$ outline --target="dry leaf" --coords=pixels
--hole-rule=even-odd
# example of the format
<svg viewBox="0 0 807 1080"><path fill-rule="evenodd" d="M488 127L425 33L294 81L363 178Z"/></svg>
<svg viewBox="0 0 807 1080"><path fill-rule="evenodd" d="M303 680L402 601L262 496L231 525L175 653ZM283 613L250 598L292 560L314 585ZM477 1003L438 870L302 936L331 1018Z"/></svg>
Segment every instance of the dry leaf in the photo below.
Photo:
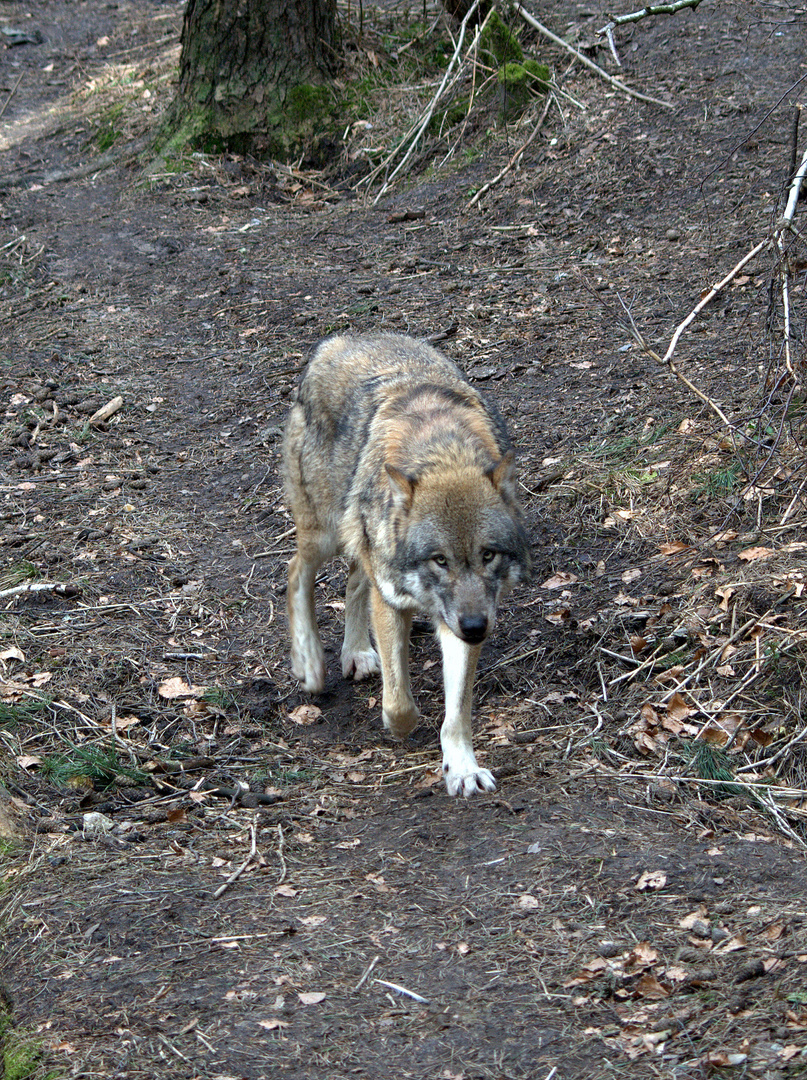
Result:
<svg viewBox="0 0 807 1080"><path fill-rule="evenodd" d="M322 710L317 706L310 704L302 704L288 713L288 717L293 723L305 726L316 722L322 715Z"/></svg>
<svg viewBox="0 0 807 1080"><path fill-rule="evenodd" d="M647 703L641 708L641 719L649 726L658 726L659 722L659 715L653 706Z"/></svg>
<svg viewBox="0 0 807 1080"><path fill-rule="evenodd" d="M524 911L530 911L537 910L540 905L538 899L531 894L522 894L518 900L518 907Z"/></svg>
<svg viewBox="0 0 807 1080"><path fill-rule="evenodd" d="M26 770L42 763L42 758L35 755L21 755L16 758L17 765Z"/></svg>
<svg viewBox="0 0 807 1080"><path fill-rule="evenodd" d="M656 890L664 888L667 882L667 876L665 872L660 870L654 871L647 871L642 874L635 886L636 891L643 891Z"/></svg>
<svg viewBox="0 0 807 1080"><path fill-rule="evenodd" d="M24 662L25 657L21 650L15 646L13 646L0 653L0 660L4 661L9 660L15 660Z"/></svg>
<svg viewBox="0 0 807 1080"><path fill-rule="evenodd" d="M691 546L679 541L661 544L658 549L660 553L665 556L669 556L677 554L684 551L690 550Z"/></svg>
<svg viewBox="0 0 807 1080"><path fill-rule="evenodd" d="M738 553L738 559L746 561L756 561L770 558L776 554L775 550L762 546L755 546Z"/></svg>
<svg viewBox="0 0 807 1080"><path fill-rule="evenodd" d="M289 884L281 884L276 887L274 891L278 895L290 898L292 898L298 895L298 890Z"/></svg>
<svg viewBox="0 0 807 1080"><path fill-rule="evenodd" d="M736 590L733 586L727 586L723 587L715 588L715 595L721 600L720 609L724 611L728 611L728 603L732 596L735 594Z"/></svg>
<svg viewBox="0 0 807 1080"><path fill-rule="evenodd" d="M159 696L167 700L172 700L184 697L197 697L204 693L206 688L203 687L191 686L183 677L177 676L169 679L160 684L158 688Z"/></svg>
<svg viewBox="0 0 807 1080"><path fill-rule="evenodd" d="M714 951L717 953L724 953L742 950L747 947L747 940L744 932L740 932L716 946Z"/></svg>
<svg viewBox="0 0 807 1080"><path fill-rule="evenodd" d="M706 907L702 905L694 911L680 919L678 923L679 928L684 929L691 929L697 923L704 922L708 917L708 912Z"/></svg>
<svg viewBox="0 0 807 1080"><path fill-rule="evenodd" d="M272 1019L261 1020L257 1021L258 1025L267 1030L275 1030L284 1028L289 1026L289 1022L281 1020L277 1018L270 1018Z"/></svg>
<svg viewBox="0 0 807 1080"><path fill-rule="evenodd" d="M583 966L582 970L575 976L567 980L563 984L564 988L567 988L593 981L599 977L610 968L607 959L597 957Z"/></svg>
<svg viewBox="0 0 807 1080"><path fill-rule="evenodd" d="M652 1000L662 1000L669 997L669 992L658 980L653 974L647 973L642 976L634 986L634 990L637 995Z"/></svg>
<svg viewBox="0 0 807 1080"><path fill-rule="evenodd" d="M747 1060L747 1054L741 1053L729 1053L720 1051L716 1051L708 1054L699 1060L701 1063L718 1068L735 1067L744 1064Z"/></svg>
<svg viewBox="0 0 807 1080"><path fill-rule="evenodd" d="M680 693L676 692L670 700L667 706L667 715L679 721L684 721L695 711L688 705Z"/></svg>
<svg viewBox="0 0 807 1080"><path fill-rule="evenodd" d="M301 992L297 994L300 1001L303 1005L313 1005L322 1002L326 997L326 992Z"/></svg>
<svg viewBox="0 0 807 1080"><path fill-rule="evenodd" d="M125 716L117 716L115 722L115 728L117 732L123 731L142 722L140 717L135 715L127 715ZM111 729L112 725L111 716L99 721L100 724Z"/></svg>
<svg viewBox="0 0 807 1080"><path fill-rule="evenodd" d="M631 949L626 959L626 967L631 968L650 967L658 961L658 951L652 946L648 942L644 941L639 943Z"/></svg>
<svg viewBox="0 0 807 1080"><path fill-rule="evenodd" d="M541 588L548 590L553 590L562 588L579 580L577 576L569 572L565 572L559 571L542 583Z"/></svg>
<svg viewBox="0 0 807 1080"><path fill-rule="evenodd" d="M634 739L634 744L641 754L649 754L656 753L658 749L658 745L656 741L652 736L645 732L639 732Z"/></svg>

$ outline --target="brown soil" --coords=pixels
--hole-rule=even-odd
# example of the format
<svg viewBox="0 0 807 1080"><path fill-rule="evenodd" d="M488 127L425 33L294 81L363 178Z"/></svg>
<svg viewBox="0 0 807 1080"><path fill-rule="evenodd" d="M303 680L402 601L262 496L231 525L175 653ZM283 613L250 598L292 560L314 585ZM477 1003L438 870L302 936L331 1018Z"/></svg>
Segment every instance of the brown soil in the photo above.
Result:
<svg viewBox="0 0 807 1080"><path fill-rule="evenodd" d="M468 213L469 195L498 172L536 122L485 136L485 118L443 169L418 170L374 207L355 195L342 160L321 173L200 155L175 172L145 172L136 151L169 97L181 13L177 4L52 0L35 8L5 2L1 20L35 39L5 48L2 124L2 586L29 581L66 588L3 596L1 734L3 749L6 900L1 982L12 1025L40 1047L31 1075L137 1078L384 1077L469 1078L807 1076L804 687L804 390L783 372L778 316L768 308L773 256L751 262L681 339L680 367L754 441L734 444L713 410L630 341L619 299L659 352L702 293L773 227L790 170L793 85L804 72L805 12L787 3L717 4L618 31L625 80L675 108L633 102L537 39L535 47L585 113L564 98L518 167ZM278 479L279 436L293 387L311 344L333 329L392 329L427 336L457 328L442 346L499 400L516 440L537 576L509 601L483 659L476 699L477 748L500 790L468 802L448 799L439 782L440 670L434 641L424 632L413 643L414 689L426 719L406 747L385 741L376 684L346 685L337 673L343 566L323 573L319 602L331 671L325 694L309 703L288 671L283 590L293 538ZM545 19L590 46L603 16L561 0ZM804 267L793 248L794 335L804 328ZM105 423L90 423L95 410L120 394L124 405ZM368 12L367 38L354 57L382 53ZM22 1058L7 1032L6 1076Z"/></svg>

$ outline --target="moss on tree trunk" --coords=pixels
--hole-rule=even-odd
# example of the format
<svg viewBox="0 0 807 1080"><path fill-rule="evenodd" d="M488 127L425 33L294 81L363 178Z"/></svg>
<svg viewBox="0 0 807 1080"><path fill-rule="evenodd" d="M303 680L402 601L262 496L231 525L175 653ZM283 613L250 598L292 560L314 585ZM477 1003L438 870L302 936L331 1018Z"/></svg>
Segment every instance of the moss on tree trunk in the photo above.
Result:
<svg viewBox="0 0 807 1080"><path fill-rule="evenodd" d="M163 134L163 151L189 144L208 150L231 149L281 157L299 152L299 148L327 138L336 126L335 99L329 83L335 67L336 49L335 0L188 0L183 24L178 92Z"/></svg>

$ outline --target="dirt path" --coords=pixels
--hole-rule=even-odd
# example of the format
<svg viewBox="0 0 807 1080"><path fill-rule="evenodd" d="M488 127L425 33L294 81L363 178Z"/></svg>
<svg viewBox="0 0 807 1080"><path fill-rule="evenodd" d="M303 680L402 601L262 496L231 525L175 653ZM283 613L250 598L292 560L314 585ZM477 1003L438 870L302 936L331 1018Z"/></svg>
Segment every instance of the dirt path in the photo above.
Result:
<svg viewBox="0 0 807 1080"><path fill-rule="evenodd" d="M18 834L7 850L2 984L17 1042L6 1033L6 1075L191 1078L338 1077L507 1078L807 1076L803 747L796 743L767 771L753 769L804 728L803 461L771 443L770 493L756 493L715 417L682 384L641 354L612 316L621 298L656 349L709 286L771 227L790 160L790 111L767 112L803 72L805 13L789 6L716 4L620 34L627 81L676 105L669 111L630 101L578 69L562 85L587 111L566 102L516 171L468 214L469 194L496 173L519 143L512 132L463 164L417 178L372 209L329 175L284 172L244 160L197 157L182 172L145 178L135 160L94 172L117 86L134 81L144 134L176 53L179 5L137 2L5 4L0 22L44 38L6 48L0 157L3 340L2 587L35 580L69 588L3 598L1 730L8 812ZM436 770L441 683L435 644L426 632L413 642L414 690L427 719L405 748L383 739L376 684L345 685L337 673L344 567L328 568L318 595L330 675L314 716L288 670L283 589L293 541L278 482L279 435L307 349L323 334L346 327L434 334L457 327L443 347L500 402L516 440L537 577L512 598L483 657L477 696L477 745L500 785L496 795L465 803L446 798ZM682 364L703 390L762 426L771 343L764 330L771 261L752 265L687 334ZM591 42L601 19L565 2L553 8L552 27ZM714 652L716 660L676 698L669 691ZM116 395L124 404L106 425L89 418ZM764 788L737 787L737 776L778 784L768 808ZM787 436L803 447L803 412L794 411ZM93 93L110 95L106 113L87 104ZM539 46L560 74L568 60Z"/></svg>

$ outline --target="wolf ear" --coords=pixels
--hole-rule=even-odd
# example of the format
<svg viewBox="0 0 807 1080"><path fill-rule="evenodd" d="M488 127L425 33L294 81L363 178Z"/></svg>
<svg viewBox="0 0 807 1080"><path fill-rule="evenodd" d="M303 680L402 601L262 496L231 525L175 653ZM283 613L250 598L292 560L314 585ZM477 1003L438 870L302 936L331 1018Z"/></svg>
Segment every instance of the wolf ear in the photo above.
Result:
<svg viewBox="0 0 807 1080"><path fill-rule="evenodd" d="M492 465L485 473L497 491L501 493L503 488L508 491L512 488L512 484L514 479L514 468L515 458L512 450L508 450L501 460Z"/></svg>
<svg viewBox="0 0 807 1080"><path fill-rule="evenodd" d="M391 483L392 492L396 502L403 505L405 509L409 509L413 498L416 481L415 477L408 475L391 464L387 463L385 467Z"/></svg>

